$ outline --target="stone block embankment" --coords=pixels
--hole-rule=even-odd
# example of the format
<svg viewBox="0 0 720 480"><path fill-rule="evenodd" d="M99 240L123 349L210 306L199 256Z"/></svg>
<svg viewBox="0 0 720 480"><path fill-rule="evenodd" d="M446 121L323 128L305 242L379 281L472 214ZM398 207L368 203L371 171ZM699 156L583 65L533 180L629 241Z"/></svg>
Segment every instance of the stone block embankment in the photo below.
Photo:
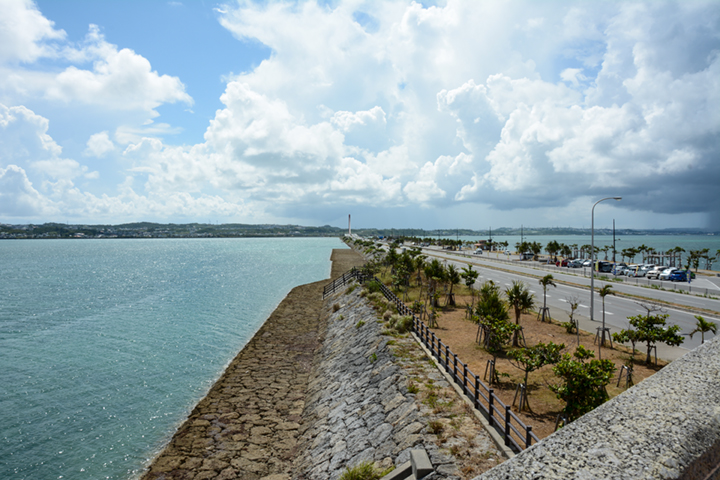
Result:
<svg viewBox="0 0 720 480"><path fill-rule="evenodd" d="M720 480L720 337L704 344L668 365L659 372L504 463L480 476L476 480L518 480L611 479L634 480L681 479Z"/></svg>
<svg viewBox="0 0 720 480"><path fill-rule="evenodd" d="M437 472L426 478L459 478L442 472L457 472L453 457L442 453L428 437L426 420L420 412L414 394L407 390L407 378L395 363L376 313L359 294L362 289L358 288L350 294L339 293L326 300L328 323L324 341L317 353L308 390L301 441L302 447L298 461L296 478L312 480L338 479L346 467L352 467L364 461L375 461L384 468L408 462L411 448L425 448ZM331 307L336 303L341 307L336 311Z"/></svg>

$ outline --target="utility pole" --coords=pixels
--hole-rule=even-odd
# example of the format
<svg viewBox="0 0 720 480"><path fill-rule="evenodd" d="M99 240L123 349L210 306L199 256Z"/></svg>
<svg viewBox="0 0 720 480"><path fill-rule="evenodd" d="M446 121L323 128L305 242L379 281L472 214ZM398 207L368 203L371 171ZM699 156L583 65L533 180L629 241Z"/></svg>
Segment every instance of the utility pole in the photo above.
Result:
<svg viewBox="0 0 720 480"><path fill-rule="evenodd" d="M615 219L613 219L613 263L616 263L616 246L615 241L616 243L615 232Z"/></svg>

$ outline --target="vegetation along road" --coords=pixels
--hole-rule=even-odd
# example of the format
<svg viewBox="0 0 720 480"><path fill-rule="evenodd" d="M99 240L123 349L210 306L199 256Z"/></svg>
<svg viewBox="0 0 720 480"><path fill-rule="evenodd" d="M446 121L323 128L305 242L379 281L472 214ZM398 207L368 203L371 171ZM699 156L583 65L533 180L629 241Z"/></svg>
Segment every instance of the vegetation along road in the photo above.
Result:
<svg viewBox="0 0 720 480"><path fill-rule="evenodd" d="M668 324L678 324L685 335L692 332L697 322L698 310L702 310L705 320L719 323L720 300L657 290L612 282L603 281L596 278L595 287L599 289L606 284L611 285L614 291L631 296L621 296L609 295L605 297L605 321L611 332L616 332L629 327L628 317L648 313L641 304L650 305L655 300L665 303L654 303L662 306L662 311L653 313L669 313ZM599 295L595 297L594 314L594 322L590 322L589 278L574 274L563 273L562 268L552 273L556 281L573 284L557 283L557 287L548 287L547 300L553 320L567 321L570 308L569 304L574 298L580 303L574 316L580 320L580 328L589 332L595 331L602 323L603 310L602 301ZM476 256L459 255L437 249L424 248L424 254L442 259L461 267L471 263L480 273L477 286L490 279L499 284L503 289L512 284L512 280L520 280L526 283L533 292L536 300L536 308L542 307L543 295L542 287L538 283L538 278L552 272L527 266L516 265L519 262L500 262ZM668 347L663 344L658 344L658 357L670 360L678 358L701 343L701 334L696 334L691 338L687 335L682 347ZM712 338L712 333L708 333L705 338Z"/></svg>

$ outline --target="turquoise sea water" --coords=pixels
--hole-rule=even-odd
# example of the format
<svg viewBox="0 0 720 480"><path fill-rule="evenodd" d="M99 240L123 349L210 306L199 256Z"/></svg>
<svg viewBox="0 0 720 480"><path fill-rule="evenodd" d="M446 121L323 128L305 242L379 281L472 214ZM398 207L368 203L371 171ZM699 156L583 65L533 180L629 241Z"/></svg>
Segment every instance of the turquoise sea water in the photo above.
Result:
<svg viewBox="0 0 720 480"><path fill-rule="evenodd" d="M21 240L0 242L0 447L0 479L126 479L136 477L150 458L162 447L189 412L292 287L329 277L331 249L345 246L337 239L159 239L137 240Z"/></svg>

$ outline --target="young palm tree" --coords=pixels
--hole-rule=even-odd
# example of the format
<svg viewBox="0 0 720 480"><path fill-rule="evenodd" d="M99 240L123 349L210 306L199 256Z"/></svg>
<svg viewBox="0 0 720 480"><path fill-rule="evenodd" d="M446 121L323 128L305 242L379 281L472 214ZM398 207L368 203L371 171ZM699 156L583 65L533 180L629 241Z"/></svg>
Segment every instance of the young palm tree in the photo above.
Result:
<svg viewBox="0 0 720 480"><path fill-rule="evenodd" d="M599 353L598 358L601 359L600 347L604 346L605 340L605 297L608 295L615 295L611 285L607 284L601 288L598 292L602 299L602 310L603 314L602 319L602 331L601 338L599 346Z"/></svg>
<svg viewBox="0 0 720 480"><path fill-rule="evenodd" d="M547 294L547 290L548 286L556 287L552 274L548 274L539 280L539 284L543 287L543 305L542 316L541 321L545 322L546 314L549 319L549 315L548 310L546 302Z"/></svg>
<svg viewBox="0 0 720 480"><path fill-rule="evenodd" d="M704 333L710 331L714 334L718 333L717 332L717 325L711 321L706 321L703 316L698 315L694 315L697 320L696 327L690 334L691 339L695 333L700 332L701 334L701 343L704 343Z"/></svg>
<svg viewBox="0 0 720 480"><path fill-rule="evenodd" d="M450 285L450 289L447 296L446 305L455 306L456 304L454 295L453 291L453 287L461 282L461 277L460 273L457 269L454 264L449 264L446 269L446 280Z"/></svg>
<svg viewBox="0 0 720 480"><path fill-rule="evenodd" d="M513 281L512 286L507 288L505 291L508 303L514 308L516 326L519 325L519 321L521 313L527 313L534 305L534 295L529 291L524 283L519 281ZM519 331L513 332L512 347L519 347L518 336L519 338Z"/></svg>

